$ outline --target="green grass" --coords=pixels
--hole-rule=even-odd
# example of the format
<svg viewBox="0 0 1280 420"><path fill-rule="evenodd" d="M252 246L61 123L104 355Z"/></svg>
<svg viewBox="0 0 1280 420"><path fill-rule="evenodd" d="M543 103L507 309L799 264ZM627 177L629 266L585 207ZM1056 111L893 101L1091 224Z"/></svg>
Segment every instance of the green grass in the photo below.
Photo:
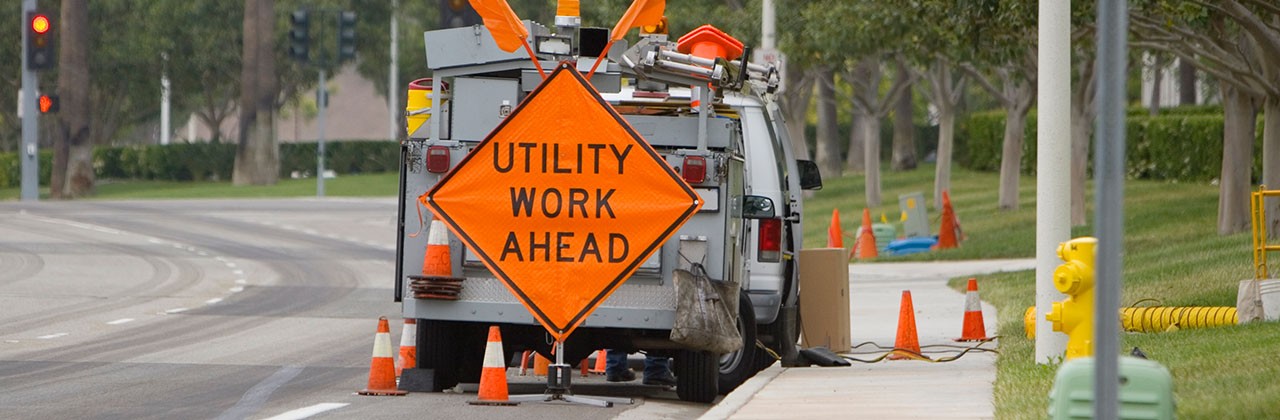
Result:
<svg viewBox="0 0 1280 420"><path fill-rule="evenodd" d="M281 179L276 185L262 186L233 186L230 182L122 181L100 180L97 185L94 199L120 200L125 199L164 199L308 197L316 196L316 179ZM325 181L326 196L395 196L398 188L398 173L380 173L376 174L342 175ZM19 198L21 191L17 188L0 189L0 200L14 200ZM41 199L48 199L48 188L41 188Z"/></svg>
<svg viewBox="0 0 1280 420"><path fill-rule="evenodd" d="M1128 306L1146 298L1167 306L1234 306L1238 281L1253 276L1250 233L1221 236L1216 232L1217 186L1202 184L1179 184L1132 180L1126 182L1122 305ZM1141 347L1151 358L1169 368L1174 377L1177 411L1179 418L1274 418L1280 410L1280 365L1274 360L1280 345L1280 323L1257 324L1150 334L1125 333L1120 348ZM1023 324L1024 310L1034 304L1034 271L1028 271L979 277L982 298L998 308L1000 344L994 400L997 418L1018 419L1044 418L1056 366L1034 364L1034 341L1026 338ZM951 200L968 238L958 249L879 260L1034 257L1035 178L1021 178L1019 210L1001 211L997 209L998 174L958 170L953 174ZM839 207L846 235L855 234L865 202L861 176L825 180L825 187L806 203L806 246L824 246L832 208ZM898 194L916 191L931 195L933 166L924 166L911 172L884 172L882 205L871 210L877 222L881 212L896 220ZM1092 236L1092 224L1072 229L1073 236ZM930 208L931 228L937 230L937 212ZM964 279L952 279L951 285L959 291Z"/></svg>

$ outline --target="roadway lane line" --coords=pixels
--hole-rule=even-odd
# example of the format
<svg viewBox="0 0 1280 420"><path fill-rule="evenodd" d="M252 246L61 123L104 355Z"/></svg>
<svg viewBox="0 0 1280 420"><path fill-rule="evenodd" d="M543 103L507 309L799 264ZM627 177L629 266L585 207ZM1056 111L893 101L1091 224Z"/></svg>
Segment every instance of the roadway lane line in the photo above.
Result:
<svg viewBox="0 0 1280 420"><path fill-rule="evenodd" d="M189 309L181 306L180 308L176 308L165 310L164 313L169 314L174 314L186 311Z"/></svg>
<svg viewBox="0 0 1280 420"><path fill-rule="evenodd" d="M130 318L124 318L120 319L108 322L105 324L112 325L121 325L130 322L134 321L136 319Z"/></svg>
<svg viewBox="0 0 1280 420"><path fill-rule="evenodd" d="M293 410L265 419L267 420L300 420L328 411L347 406L350 403L322 403Z"/></svg>
<svg viewBox="0 0 1280 420"><path fill-rule="evenodd" d="M36 337L38 339L46 339L44 340L58 338L69 335L69 333L68 333L62 332L64 333L58 333L52 334Z"/></svg>
<svg viewBox="0 0 1280 420"><path fill-rule="evenodd" d="M283 366L274 373L248 390L235 405L222 413L217 419L222 420L241 419L246 418L260 409L277 389L286 384L304 370L302 366Z"/></svg>
<svg viewBox="0 0 1280 420"><path fill-rule="evenodd" d="M222 301L224 299L220 298L214 298L206 301L205 302L206 304L210 304L210 305L218 303Z"/></svg>

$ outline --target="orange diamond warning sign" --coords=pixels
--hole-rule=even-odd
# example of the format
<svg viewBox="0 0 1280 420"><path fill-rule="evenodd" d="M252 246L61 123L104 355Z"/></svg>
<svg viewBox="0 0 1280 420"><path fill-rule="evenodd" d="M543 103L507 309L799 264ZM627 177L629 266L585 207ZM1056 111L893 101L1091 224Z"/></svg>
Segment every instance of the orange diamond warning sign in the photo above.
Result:
<svg viewBox="0 0 1280 420"><path fill-rule="evenodd" d="M572 67L562 64L536 89L451 172L445 175L423 198L434 214L449 226L559 342L563 340L645 260L701 207L698 196Z"/></svg>

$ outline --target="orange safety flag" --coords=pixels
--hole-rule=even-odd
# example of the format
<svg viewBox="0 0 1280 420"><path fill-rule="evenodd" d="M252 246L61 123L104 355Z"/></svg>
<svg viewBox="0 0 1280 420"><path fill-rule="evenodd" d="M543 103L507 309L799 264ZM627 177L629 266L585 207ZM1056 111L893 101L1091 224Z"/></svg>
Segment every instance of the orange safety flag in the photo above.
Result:
<svg viewBox="0 0 1280 420"><path fill-rule="evenodd" d="M485 26L491 33L498 47L507 52L513 52L523 45L528 36L528 32L523 23L505 0L469 0L470 4L482 18Z"/></svg>
<svg viewBox="0 0 1280 420"><path fill-rule="evenodd" d="M665 0L635 0L622 17L613 29L611 36L611 41L616 41L622 39L631 28L652 25L657 25L661 22L665 9Z"/></svg>

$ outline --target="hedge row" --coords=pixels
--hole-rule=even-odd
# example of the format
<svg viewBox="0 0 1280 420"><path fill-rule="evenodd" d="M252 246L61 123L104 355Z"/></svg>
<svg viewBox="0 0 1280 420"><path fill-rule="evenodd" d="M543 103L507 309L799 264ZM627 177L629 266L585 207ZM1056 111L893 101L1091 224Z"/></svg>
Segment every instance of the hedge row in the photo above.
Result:
<svg viewBox="0 0 1280 420"><path fill-rule="evenodd" d="M95 148L93 163L96 177L106 179L173 180L230 180L235 158L235 145L222 143L180 143L165 146L153 145ZM399 145L391 141L326 141L326 168L343 174L384 172L398 170ZM285 143L280 145L280 176L287 177L294 172L315 173L317 143ZM13 187L20 185L21 167L18 155L14 153L0 153L0 188ZM52 152L42 151L40 155L40 185L48 185L52 164Z"/></svg>
<svg viewBox="0 0 1280 420"><path fill-rule="evenodd" d="M1187 181L1208 181L1220 177L1224 120L1221 114L1166 113L1157 116L1131 115L1127 116L1126 147L1127 173L1130 178ZM985 171L999 171L1005 120L1003 111L974 113L959 124L957 131L957 146L956 159L959 164L971 169ZM1034 174L1036 161L1036 116L1034 112L1028 115L1021 165L1023 173ZM1262 122L1259 118L1254 151L1261 151ZM1255 152L1254 173L1261 173L1260 152ZM1093 157L1091 152L1089 158L1091 163Z"/></svg>

